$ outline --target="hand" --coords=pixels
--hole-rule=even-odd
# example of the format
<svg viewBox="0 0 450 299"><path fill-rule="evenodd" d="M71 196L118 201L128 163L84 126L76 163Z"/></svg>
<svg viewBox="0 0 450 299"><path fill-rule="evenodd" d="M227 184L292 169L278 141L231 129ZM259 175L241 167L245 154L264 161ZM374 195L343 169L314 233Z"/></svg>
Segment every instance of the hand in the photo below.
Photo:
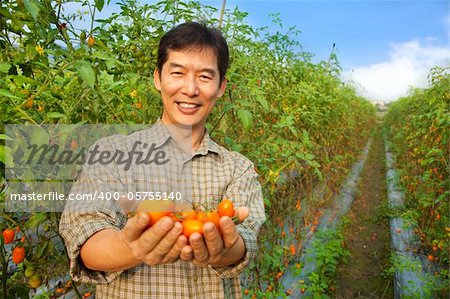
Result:
<svg viewBox="0 0 450 299"><path fill-rule="evenodd" d="M181 252L180 258L185 261L192 261L195 265L204 266L210 265L215 266L224 266L234 264L243 258L245 254L245 245L243 239L239 234L234 223L231 218L225 216L220 219L220 232L212 222L205 223L203 227L203 235L196 233L192 234L189 240L189 245L184 246ZM236 215L241 223L248 215L248 208L242 207L237 209L235 216Z"/></svg>
<svg viewBox="0 0 450 299"><path fill-rule="evenodd" d="M132 256L136 259L149 265L153 265L176 262L179 258L182 248L187 245L187 238L182 235L182 225L166 216L162 218L148 229L146 227L149 221L149 216L144 213L139 213L128 220L120 235L122 240L127 244L131 251Z"/></svg>

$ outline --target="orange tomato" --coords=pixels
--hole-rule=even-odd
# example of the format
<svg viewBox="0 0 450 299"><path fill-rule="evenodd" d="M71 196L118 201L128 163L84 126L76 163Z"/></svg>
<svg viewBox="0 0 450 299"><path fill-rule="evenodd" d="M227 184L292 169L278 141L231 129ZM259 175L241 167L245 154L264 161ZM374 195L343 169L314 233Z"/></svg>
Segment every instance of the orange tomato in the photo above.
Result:
<svg viewBox="0 0 450 299"><path fill-rule="evenodd" d="M15 247L12 253L12 259L14 263L18 264L22 262L24 260L25 256L25 248L20 246L16 246L18 247Z"/></svg>
<svg viewBox="0 0 450 299"><path fill-rule="evenodd" d="M15 235L15 231L12 229L5 229L2 233L3 238L4 240L4 244L8 244L12 242L13 242Z"/></svg>
<svg viewBox="0 0 450 299"><path fill-rule="evenodd" d="M34 100L31 98L27 100L23 105L24 108L28 109L32 108L34 104Z"/></svg>
<svg viewBox="0 0 450 299"><path fill-rule="evenodd" d="M292 244L290 247L290 251L292 255L295 255L296 251L295 245Z"/></svg>
<svg viewBox="0 0 450 299"><path fill-rule="evenodd" d="M191 211L184 211L180 213L179 214L179 219L184 220L192 220L197 218L197 213L193 210Z"/></svg>
<svg viewBox="0 0 450 299"><path fill-rule="evenodd" d="M191 219L196 219L197 216L196 211L193 210L192 205L184 203L180 203L182 204L175 204L173 211L174 209L174 211L171 216L174 221L181 221Z"/></svg>
<svg viewBox="0 0 450 299"><path fill-rule="evenodd" d="M150 220L147 228L156 223L157 221L165 216L170 216L174 208L172 202L169 200L145 200L140 202L137 208L137 212L143 212L149 215Z"/></svg>
<svg viewBox="0 0 450 299"><path fill-rule="evenodd" d="M89 47L92 47L95 43L95 39L94 37L90 35L88 38L88 42L87 43Z"/></svg>
<svg viewBox="0 0 450 299"><path fill-rule="evenodd" d="M234 206L232 201L228 199L224 199L219 203L218 208L218 210L217 211L220 217L226 216L230 217L233 217L234 215Z"/></svg>
<svg viewBox="0 0 450 299"><path fill-rule="evenodd" d="M79 144L77 140L73 139L70 144L71 148L74 150L78 148L79 146Z"/></svg>
<svg viewBox="0 0 450 299"><path fill-rule="evenodd" d="M189 238L192 234L196 232L202 234L203 222L199 220L193 219L189 219L182 222L183 228L183 235L184 235Z"/></svg>
<svg viewBox="0 0 450 299"><path fill-rule="evenodd" d="M151 220L150 221L151 225L155 224L157 221L166 216L169 216L170 214L171 213L166 211L163 211L159 212L149 212L147 213L149 216Z"/></svg>
<svg viewBox="0 0 450 299"><path fill-rule="evenodd" d="M209 211L199 211L196 218L204 223L208 222L212 222L219 230L220 226L220 217L218 213L217 212Z"/></svg>

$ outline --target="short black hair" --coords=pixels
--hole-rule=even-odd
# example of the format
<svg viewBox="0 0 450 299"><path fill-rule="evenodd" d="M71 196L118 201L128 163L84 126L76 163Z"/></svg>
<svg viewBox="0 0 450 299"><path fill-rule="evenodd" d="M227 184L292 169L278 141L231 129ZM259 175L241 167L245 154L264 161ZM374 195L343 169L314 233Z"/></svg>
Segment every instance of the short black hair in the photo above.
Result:
<svg viewBox="0 0 450 299"><path fill-rule="evenodd" d="M229 51L227 43L221 32L217 29L212 27L208 27L205 23L190 22L186 22L175 27L169 31L161 38L158 49L157 64L157 69L161 72L164 64L168 58L168 50L184 50L197 47L204 48L208 48L212 49L217 59L218 68L221 82L225 79L226 72L229 66Z"/></svg>

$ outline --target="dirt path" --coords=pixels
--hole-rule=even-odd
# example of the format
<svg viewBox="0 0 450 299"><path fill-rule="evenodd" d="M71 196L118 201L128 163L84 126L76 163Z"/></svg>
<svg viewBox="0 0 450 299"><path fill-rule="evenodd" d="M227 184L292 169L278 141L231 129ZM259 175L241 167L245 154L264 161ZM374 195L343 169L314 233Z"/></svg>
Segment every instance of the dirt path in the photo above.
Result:
<svg viewBox="0 0 450 299"><path fill-rule="evenodd" d="M377 128L372 145L359 182L357 195L348 214L349 224L344 231L347 246L351 253L348 264L341 267L338 274L338 281L335 298L393 298L392 278L384 278L383 272L387 267L390 252L389 243L389 223L387 217L382 217L385 213L383 207L386 207L386 177L384 144L381 135L381 129Z"/></svg>

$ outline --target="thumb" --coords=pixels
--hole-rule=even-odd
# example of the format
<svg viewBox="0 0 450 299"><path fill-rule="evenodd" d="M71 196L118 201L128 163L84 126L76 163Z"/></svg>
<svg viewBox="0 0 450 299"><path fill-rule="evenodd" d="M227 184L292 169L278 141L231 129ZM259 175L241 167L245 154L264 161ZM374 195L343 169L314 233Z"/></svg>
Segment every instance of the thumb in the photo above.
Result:
<svg viewBox="0 0 450 299"><path fill-rule="evenodd" d="M239 223L242 223L249 215L249 209L246 207L238 207L235 212L235 218L236 216L239 220Z"/></svg>
<svg viewBox="0 0 450 299"><path fill-rule="evenodd" d="M125 225L125 226L122 231L123 231L125 238L128 242L132 242L138 239L142 234L147 227L150 226L150 217L145 213L137 213L134 217L130 218Z"/></svg>

